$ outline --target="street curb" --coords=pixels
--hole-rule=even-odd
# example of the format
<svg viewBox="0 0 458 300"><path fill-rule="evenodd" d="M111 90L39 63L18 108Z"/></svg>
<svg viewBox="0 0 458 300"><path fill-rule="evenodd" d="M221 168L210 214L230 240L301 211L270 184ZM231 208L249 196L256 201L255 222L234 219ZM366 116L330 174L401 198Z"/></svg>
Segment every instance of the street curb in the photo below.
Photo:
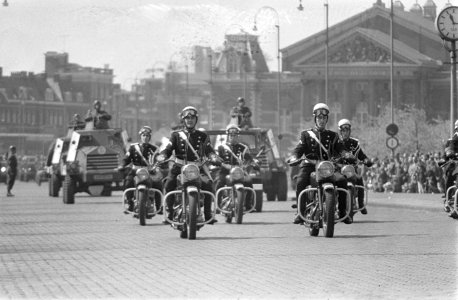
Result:
<svg viewBox="0 0 458 300"><path fill-rule="evenodd" d="M387 207L394 208L398 207L408 209L420 210L424 210L436 212L444 212L443 207L438 205L437 207L425 206L420 204L416 205L415 204L397 203L391 203L371 202L369 201L367 205L368 207L373 206Z"/></svg>

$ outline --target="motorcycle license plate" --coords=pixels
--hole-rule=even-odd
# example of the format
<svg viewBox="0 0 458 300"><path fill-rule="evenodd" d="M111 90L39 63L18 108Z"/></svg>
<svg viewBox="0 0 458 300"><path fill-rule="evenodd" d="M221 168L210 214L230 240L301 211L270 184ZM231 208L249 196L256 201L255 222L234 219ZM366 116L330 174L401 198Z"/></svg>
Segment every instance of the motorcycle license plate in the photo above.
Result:
<svg viewBox="0 0 458 300"><path fill-rule="evenodd" d="M111 180L113 179L113 175L111 174L106 174L104 175L94 175L94 180Z"/></svg>

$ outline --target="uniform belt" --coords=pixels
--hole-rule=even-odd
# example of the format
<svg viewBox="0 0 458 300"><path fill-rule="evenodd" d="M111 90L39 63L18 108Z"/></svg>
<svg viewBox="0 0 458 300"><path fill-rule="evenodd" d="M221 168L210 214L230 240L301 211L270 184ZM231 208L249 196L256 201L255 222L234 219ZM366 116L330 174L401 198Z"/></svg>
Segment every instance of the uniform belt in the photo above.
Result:
<svg viewBox="0 0 458 300"><path fill-rule="evenodd" d="M175 158L175 163L183 165L190 164L198 166L200 166L200 162L198 161L186 161L181 159Z"/></svg>

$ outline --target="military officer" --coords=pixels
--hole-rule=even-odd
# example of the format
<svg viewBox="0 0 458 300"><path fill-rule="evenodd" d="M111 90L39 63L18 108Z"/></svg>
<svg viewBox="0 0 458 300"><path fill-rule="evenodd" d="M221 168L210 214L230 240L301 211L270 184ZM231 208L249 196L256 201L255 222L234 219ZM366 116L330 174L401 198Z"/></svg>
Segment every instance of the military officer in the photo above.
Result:
<svg viewBox="0 0 458 300"><path fill-rule="evenodd" d="M226 128L227 139L225 144L218 147L217 152L222 161L222 166L217 172L215 183L216 190L224 186L226 182L226 177L230 172L232 166L240 164L239 159L243 161L251 162L255 163L255 162L249 151L249 147L246 145L238 141L238 138L240 133L240 129L237 125L233 124L229 124ZM247 210L251 209L251 193L247 193L246 204L246 208ZM248 187L252 188L251 178L248 175L245 185Z"/></svg>
<svg viewBox="0 0 458 300"><path fill-rule="evenodd" d="M343 145L344 145L344 150L349 152L353 154L358 160L363 162L366 166L371 167L372 163L366 155L361 148L357 139L350 137L351 133L351 122L347 119L343 119L338 122L338 126ZM358 204L360 208L364 206L364 189L358 189ZM364 186L363 180L361 175L357 175L356 184L362 186ZM367 209L365 208L361 210L361 214L367 214Z"/></svg>
<svg viewBox="0 0 458 300"><path fill-rule="evenodd" d="M133 166L126 176L124 189L131 188L135 186L134 179L138 167L145 167L154 163L154 157L157 147L149 143L152 133L152 129L148 126L143 126L138 133L142 142L132 144L127 151L122 164L118 169L123 171L130 164L134 165ZM127 194L128 208L129 212L134 210L134 204L133 200L134 192L130 190ZM159 182L153 182L152 188L162 190L162 184ZM161 199L158 197L156 197L156 208L159 209L161 205Z"/></svg>
<svg viewBox="0 0 458 300"><path fill-rule="evenodd" d="M181 117L184 121L184 128L179 130L173 131L167 145L158 157L158 161L164 161L170 157L174 151L175 155L175 164L171 167L164 186L166 193L175 190L177 185L177 177L181 172L181 167L186 164L194 162L196 163L201 162L202 158L207 157L215 164L220 164L220 161L215 152L206 133L195 128L198 120L198 112L195 107L189 106L183 109L181 113ZM212 185L212 181L207 172L206 173L201 166L202 185L200 189L214 193ZM212 219L211 203L211 199L205 194L204 209L205 221ZM167 201L168 220L173 218L173 198L169 197ZM215 223L217 219L213 219L209 224Z"/></svg>
<svg viewBox="0 0 458 300"><path fill-rule="evenodd" d="M343 146L336 132L329 130L325 128L328 120L329 108L325 103L319 103L314 106L313 111L315 127L301 132L299 141L292 152L292 156L288 159L288 163L292 163L299 160L304 155L307 159L314 160L328 160L340 157L343 152ZM315 169L315 165L305 161L300 166L300 168L297 179L296 194L296 200L301 192L310 184L310 175ZM340 218L346 214L346 192L339 192L339 206L338 204ZM347 182L344 176L336 172L335 175L335 184L341 188L346 188ZM298 213L292 223L299 224L304 222ZM350 224L351 220L347 218L344 222ZM305 203L301 203L301 207L305 209Z"/></svg>
<svg viewBox="0 0 458 300"><path fill-rule="evenodd" d="M109 128L108 121L112 118L110 114L109 114L105 111L101 109L102 104L99 100L95 100L93 104L94 111L88 110L85 120L87 122L93 121L94 123L94 128L97 129L107 129Z"/></svg>

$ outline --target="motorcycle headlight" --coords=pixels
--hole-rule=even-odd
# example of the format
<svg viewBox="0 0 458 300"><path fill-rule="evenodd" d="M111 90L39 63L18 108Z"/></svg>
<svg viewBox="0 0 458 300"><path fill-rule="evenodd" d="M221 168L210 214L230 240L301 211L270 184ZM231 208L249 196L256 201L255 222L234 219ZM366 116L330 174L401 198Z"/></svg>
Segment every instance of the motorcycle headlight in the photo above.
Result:
<svg viewBox="0 0 458 300"><path fill-rule="evenodd" d="M335 170L334 166L331 162L327 161L323 161L318 164L316 172L318 180L323 178L327 178L333 175Z"/></svg>
<svg viewBox="0 0 458 300"><path fill-rule="evenodd" d="M6 167L1 167L0 171L1 169L1 172L6 172Z"/></svg>
<svg viewBox="0 0 458 300"><path fill-rule="evenodd" d="M184 174L184 179L185 181L189 181L196 180L200 175L199 169L197 166L193 165L185 165L182 170L183 176Z"/></svg>
<svg viewBox="0 0 458 300"><path fill-rule="evenodd" d="M354 167L350 165L345 165L342 169L342 174L347 178L351 178L356 175L356 173Z"/></svg>
<svg viewBox="0 0 458 300"><path fill-rule="evenodd" d="M149 175L149 173L147 169L145 168L141 168L136 171L136 175L138 179L140 182L145 180L148 179Z"/></svg>
<svg viewBox="0 0 458 300"><path fill-rule="evenodd" d="M241 180L244 178L244 173L242 168L238 167L234 167L230 172L231 179L232 181Z"/></svg>

